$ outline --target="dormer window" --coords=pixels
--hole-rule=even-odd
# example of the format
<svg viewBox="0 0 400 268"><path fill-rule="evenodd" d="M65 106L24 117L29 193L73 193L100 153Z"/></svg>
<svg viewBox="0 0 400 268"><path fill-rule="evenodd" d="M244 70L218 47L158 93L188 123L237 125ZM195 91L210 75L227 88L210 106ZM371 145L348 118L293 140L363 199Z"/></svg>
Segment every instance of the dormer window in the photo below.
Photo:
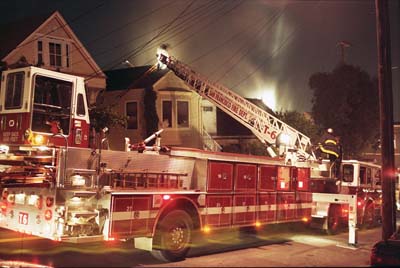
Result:
<svg viewBox="0 0 400 268"><path fill-rule="evenodd" d="M61 48L61 44L58 43L54 43L50 42L49 45L49 52L50 66L55 67L62 67L62 59Z"/></svg>
<svg viewBox="0 0 400 268"><path fill-rule="evenodd" d="M38 44L38 61L37 59L38 66L44 65L43 64L43 43L42 41L38 41L37 46Z"/></svg>
<svg viewBox="0 0 400 268"><path fill-rule="evenodd" d="M56 68L70 68L70 43L65 40L56 40L48 38L43 38L37 41L37 66L46 66Z"/></svg>

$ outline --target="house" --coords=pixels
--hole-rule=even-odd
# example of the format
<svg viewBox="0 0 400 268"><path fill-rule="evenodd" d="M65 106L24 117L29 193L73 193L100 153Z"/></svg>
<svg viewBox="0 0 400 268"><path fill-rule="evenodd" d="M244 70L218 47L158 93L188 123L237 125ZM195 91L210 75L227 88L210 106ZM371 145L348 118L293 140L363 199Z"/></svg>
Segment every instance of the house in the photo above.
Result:
<svg viewBox="0 0 400 268"><path fill-rule="evenodd" d="M127 125L125 127L112 127L109 131L108 137L110 149L119 150L123 150L125 145L125 137L129 137L131 144L141 142L153 132L158 129L163 129L161 136L163 145L172 146L182 146L194 148L204 148L205 142L203 138L204 133L201 109L202 105L202 99L198 94L191 91L182 80L175 76L172 71L158 69L153 66L142 66L106 71L107 81L106 91L102 92L99 96L97 103L99 107L111 107L117 113L127 117Z"/></svg>
<svg viewBox="0 0 400 268"><path fill-rule="evenodd" d="M94 105L98 92L105 88L106 78L104 74L74 33L60 13L56 11L50 15L38 16L27 18L4 25L0 25L0 33L2 40L0 47L0 58L2 62L2 68L11 68L23 65L30 65L39 66L43 68L54 70L87 78L86 84L89 103Z"/></svg>
<svg viewBox="0 0 400 268"><path fill-rule="evenodd" d="M139 143L158 129L163 129L162 138L162 145L173 146L179 146L212 150L222 150L236 152L250 152L249 146L257 146L260 155L266 153L265 146L254 136L250 130L211 103L194 92L179 78L171 71L158 69L152 66L135 67L106 71L107 79L106 91L100 94L97 103L99 107L111 107L115 113L126 116L127 120L127 127L111 127L108 138L111 149L123 150L125 145L124 138L129 137L132 143ZM268 112L273 113L260 99L248 99L252 102ZM148 98L151 92L155 92L152 100ZM148 126L157 122L155 127ZM151 103L155 104L152 109Z"/></svg>

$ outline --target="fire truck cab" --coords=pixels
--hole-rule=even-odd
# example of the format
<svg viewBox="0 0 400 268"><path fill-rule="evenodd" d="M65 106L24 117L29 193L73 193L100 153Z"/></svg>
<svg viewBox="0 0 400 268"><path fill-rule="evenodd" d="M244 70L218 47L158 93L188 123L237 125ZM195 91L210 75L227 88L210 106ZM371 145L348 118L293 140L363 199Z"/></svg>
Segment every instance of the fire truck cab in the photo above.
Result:
<svg viewBox="0 0 400 268"><path fill-rule="evenodd" d="M1 114L0 119L0 144L6 144L9 146L19 145L22 150L24 145L33 145L37 146L44 145L51 143L58 145L65 145L67 141L69 146L80 147L88 147L89 129L89 117L85 94L84 78L79 77L35 67L31 66L3 71L1 75L0 110Z"/></svg>
<svg viewBox="0 0 400 268"><path fill-rule="evenodd" d="M357 195L357 226L369 228L375 226L380 220L380 215L382 195L381 188L381 166L372 163L353 160L343 160L340 167L340 175L338 179L328 175L322 174L321 170L316 170L316 173L311 180L311 188L314 198L320 200L322 195L327 200L315 202L312 211L312 226L317 227L321 227L329 233L335 233L348 222L349 208L349 204L338 204L330 201L330 199L335 197L335 194ZM317 175L324 175L322 177Z"/></svg>

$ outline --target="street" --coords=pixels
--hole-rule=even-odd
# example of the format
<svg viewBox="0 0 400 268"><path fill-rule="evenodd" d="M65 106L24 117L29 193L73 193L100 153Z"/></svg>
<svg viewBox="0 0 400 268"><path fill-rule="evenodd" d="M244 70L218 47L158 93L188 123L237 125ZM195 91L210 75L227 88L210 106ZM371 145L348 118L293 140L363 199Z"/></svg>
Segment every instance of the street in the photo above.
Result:
<svg viewBox="0 0 400 268"><path fill-rule="evenodd" d="M358 231L358 243L356 247L348 245L348 232L343 232L332 237L315 230L311 230L299 225L289 225L287 226L268 226L255 234L230 230L217 234L211 234L200 241L196 241L186 260L174 263L162 263L154 259L149 252L134 249L130 243L92 244L65 244L29 236L0 229L0 266L26 267L35 264L52 267L135 267L139 266L150 267L285 267L317 266L354 267L365 267L369 265L370 250L374 243L381 239L381 228ZM15 261L20 261L28 264L15 263Z"/></svg>

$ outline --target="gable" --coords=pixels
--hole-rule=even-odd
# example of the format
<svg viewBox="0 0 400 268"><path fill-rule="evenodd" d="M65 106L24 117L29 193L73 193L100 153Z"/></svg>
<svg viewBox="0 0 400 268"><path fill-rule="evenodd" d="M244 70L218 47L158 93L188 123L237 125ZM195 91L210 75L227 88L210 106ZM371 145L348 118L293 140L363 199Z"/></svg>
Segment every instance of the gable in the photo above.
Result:
<svg viewBox="0 0 400 268"><path fill-rule="evenodd" d="M104 74L85 48L81 43L60 13L56 11L45 19L45 15L34 18L26 18L19 21L10 23L7 25L0 26L4 34L3 38L8 41L6 46L3 46L1 52L1 59L8 64L12 64L19 61L22 56L26 58L28 64L50 69L86 77L96 73L96 76L105 78ZM58 52L52 53L59 56L61 60L54 61L48 54L51 49ZM41 48L43 51L43 59L39 56Z"/></svg>

